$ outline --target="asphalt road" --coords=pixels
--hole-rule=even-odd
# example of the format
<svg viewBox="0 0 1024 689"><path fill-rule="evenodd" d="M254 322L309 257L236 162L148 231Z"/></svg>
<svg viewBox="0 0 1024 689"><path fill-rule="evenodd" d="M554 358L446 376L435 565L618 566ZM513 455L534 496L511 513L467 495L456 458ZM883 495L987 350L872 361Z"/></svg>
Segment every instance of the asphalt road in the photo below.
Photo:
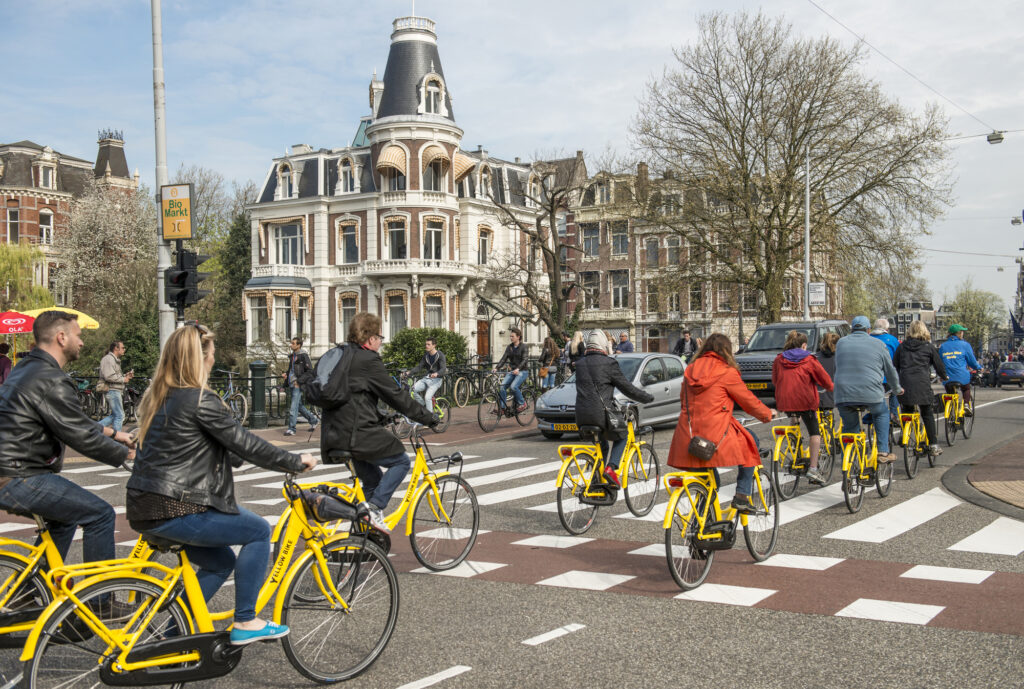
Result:
<svg viewBox="0 0 1024 689"><path fill-rule="evenodd" d="M394 535L393 562L400 573L401 609L395 635L377 663L349 685L364 687L548 687L580 684L599 687L741 685L753 687L974 687L1021 686L1024 681L1024 525L950 495L940 481L947 468L1020 438L1024 401L1021 391L982 390L973 438L946 449L935 468L923 466L915 479L907 480L899 460L892 493L883 499L868 491L860 512L850 515L843 502L835 471L830 487L801 487L795 498L781 505L782 525L774 566L755 565L739 539L735 549L718 554L707 583L683 600L666 567L661 521L633 519L621 501L600 511L594 527L580 541L529 538L567 536L552 510L558 443L503 423L496 434L484 435L467 423L433 439L438 452L463 451L467 456L465 474L481 500L481 533L463 577L418 573L404 535ZM286 687L310 685L290 666L278 643L248 648L237 671L215 683L224 688ZM279 512L280 482L253 467L235 476L241 504L271 518ZM67 475L116 505L123 505L125 476L87 461L69 465ZM664 464L673 430L657 431L654 444ZM135 537L119 517L118 543ZM218 595L217 605L231 606L231 587ZM770 427L760 424L753 429L766 440ZM30 528L3 535L30 538ZM317 475L336 473L341 467L325 467Z"/></svg>

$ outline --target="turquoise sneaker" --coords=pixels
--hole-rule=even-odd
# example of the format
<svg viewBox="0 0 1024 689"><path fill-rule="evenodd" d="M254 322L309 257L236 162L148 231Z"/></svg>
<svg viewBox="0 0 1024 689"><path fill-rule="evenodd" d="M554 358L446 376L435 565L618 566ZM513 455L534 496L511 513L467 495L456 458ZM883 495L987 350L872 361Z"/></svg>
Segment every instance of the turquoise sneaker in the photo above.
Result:
<svg viewBox="0 0 1024 689"><path fill-rule="evenodd" d="M286 636L289 632L289 627L282 625L278 625L268 621L263 628L255 630L250 630L232 629L230 633L230 641L231 645L239 646L248 644L259 641L267 641L280 638Z"/></svg>

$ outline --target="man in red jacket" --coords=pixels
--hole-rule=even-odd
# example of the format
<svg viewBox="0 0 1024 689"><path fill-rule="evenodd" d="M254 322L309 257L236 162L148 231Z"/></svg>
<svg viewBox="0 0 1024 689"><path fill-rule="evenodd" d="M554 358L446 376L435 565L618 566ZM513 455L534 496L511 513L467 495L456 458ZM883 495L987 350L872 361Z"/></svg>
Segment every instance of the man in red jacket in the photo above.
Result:
<svg viewBox="0 0 1024 689"><path fill-rule="evenodd" d="M801 418L809 436L810 466L807 475L808 482L822 485L824 480L817 467L821 443L821 437L817 419L819 403L818 385L827 390L834 389L831 378L818 361L807 349L807 335L794 329L788 333L783 352L777 356L773 363L772 379L775 387L776 407L779 411Z"/></svg>

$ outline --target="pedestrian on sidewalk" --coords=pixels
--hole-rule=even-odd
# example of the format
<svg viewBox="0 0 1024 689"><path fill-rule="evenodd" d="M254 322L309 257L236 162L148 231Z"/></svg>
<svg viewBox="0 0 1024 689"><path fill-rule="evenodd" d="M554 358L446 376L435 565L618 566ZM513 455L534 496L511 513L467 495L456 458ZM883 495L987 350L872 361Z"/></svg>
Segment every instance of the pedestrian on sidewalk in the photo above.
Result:
<svg viewBox="0 0 1024 689"><path fill-rule="evenodd" d="M926 433L929 455L937 456L943 452L937 443L936 427L934 415L934 396L931 386L931 372L933 368L941 380L945 380L947 376L946 370L938 350L931 342L931 334L922 321L916 320L911 323L906 340L897 348L894 360L895 368L899 374L904 393L900 398L900 406L907 412L912 412L916 405L922 418Z"/></svg>
<svg viewBox="0 0 1024 689"><path fill-rule="evenodd" d="M121 360L125 352L125 347L122 341L113 341L100 363L100 380L107 386L106 399L111 413L99 421L101 425L111 427L118 433L122 428L124 419L123 398L125 386L134 376L133 369L126 374L121 371Z"/></svg>
<svg viewBox="0 0 1024 689"><path fill-rule="evenodd" d="M303 340L296 337L291 340L289 345L292 351L289 357L289 366L284 376L290 395L290 409L288 419L288 428L283 435L290 436L295 436L298 417L300 415L310 423L310 431L314 431L320 419L302 404L302 398L301 385L312 373L313 368L309 356L302 348Z"/></svg>

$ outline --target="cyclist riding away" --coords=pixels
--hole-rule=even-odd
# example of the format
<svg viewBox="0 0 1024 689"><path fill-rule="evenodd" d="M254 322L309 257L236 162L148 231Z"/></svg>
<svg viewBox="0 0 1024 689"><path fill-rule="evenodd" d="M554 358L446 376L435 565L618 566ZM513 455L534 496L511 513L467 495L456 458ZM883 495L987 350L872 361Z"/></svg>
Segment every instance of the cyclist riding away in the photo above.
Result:
<svg viewBox="0 0 1024 689"><path fill-rule="evenodd" d="M917 405L926 432L929 456L937 456L942 452L937 444L936 427L933 409L934 399L931 386L931 372L933 368L941 379L945 379L948 374L938 351L932 343L930 333L922 321L916 320L911 323L906 340L897 347L894 363L905 391L900 400L901 406L909 412Z"/></svg>
<svg viewBox="0 0 1024 689"><path fill-rule="evenodd" d="M817 412L820 402L818 386L830 391L834 388L832 380L816 358L807 349L807 334L793 330L788 333L783 352L779 354L773 362L772 381L775 387L776 406L779 411L797 416L803 421L809 440L809 466L807 477L809 482L823 486L824 479L817 467L822 439L817 419Z"/></svg>
<svg viewBox="0 0 1024 689"><path fill-rule="evenodd" d="M945 384L947 394L952 392L952 383L960 384L965 405L969 404L971 399L971 372L982 368L974 356L973 347L963 339L962 333L969 331L964 325L954 324L948 327L948 339L938 347L949 379ZM969 406L965 410L965 415L973 415Z"/></svg>
<svg viewBox="0 0 1024 689"><path fill-rule="evenodd" d="M885 400L885 390L882 379L888 379L898 394L903 394L898 375L886 346L882 341L869 335L870 322L866 316L856 316L852 322L852 332L836 343L835 403L839 410L845 432L854 432L861 427L856 407L866 407L871 416L871 422L875 429L879 462L888 463L895 460L895 455L890 451L888 434L890 423L888 406Z"/></svg>
<svg viewBox="0 0 1024 689"><path fill-rule="evenodd" d="M889 332L889 320L883 317L876 319L874 328L871 333L871 336L883 342L888 350L891 358L895 357L895 352L900 343L898 339ZM888 405L890 417L890 422L898 424L898 416L899 410L897 402L897 396L894 394L889 396L888 401ZM887 392L891 390L888 380L882 380Z"/></svg>
<svg viewBox="0 0 1024 689"><path fill-rule="evenodd" d="M607 336L599 330L595 330L587 338L585 356L577 362L575 415L578 428L586 425L603 427L601 439L605 444L604 455L607 459L604 475L614 485L621 488L621 484L617 471L626 443L626 436L613 430L610 426L608 416L616 412L612 408L614 390L618 390L633 400L648 403L654 400L653 395L630 384L623 374L618 362L607 354Z"/></svg>
<svg viewBox="0 0 1024 689"><path fill-rule="evenodd" d="M413 385L413 393L417 401L429 411L433 411L433 398L437 390L443 382L443 377L447 372L445 354L437 349L436 340L432 337L428 337L425 342L425 354L420 363L408 373L414 376L424 372L427 374Z"/></svg>
<svg viewBox="0 0 1024 689"><path fill-rule="evenodd" d="M728 337L721 333L712 333L696 353L692 364L686 367L681 395L681 412L671 443L668 465L681 470L702 471L708 468L738 466L736 492L731 506L744 514L757 514L757 509L751 497L755 467L762 465L755 438L732 416L736 404L762 422L769 422L774 414L743 383L733 355L733 346ZM705 462L689 455L688 448L691 440L695 435L716 443L717 448L710 460Z"/></svg>
<svg viewBox="0 0 1024 689"><path fill-rule="evenodd" d="M178 329L168 338L149 387L139 407L139 455L127 485L126 516L133 530L185 545L185 552L198 567L197 578L205 600L209 602L233 570L235 577L235 609L230 641L234 646L286 636L289 628L256 618L255 608L269 560L271 530L266 520L235 503L232 465L241 465L242 458L266 469L296 473L311 469L318 463L312 455L288 453L242 428L224 402L207 386L215 355L214 335L205 327L194 323ZM237 556L231 546L241 546Z"/></svg>
<svg viewBox="0 0 1024 689"><path fill-rule="evenodd" d="M418 423L433 426L439 422L437 415L430 413L397 384L388 372L378 353L384 341L380 316L361 311L352 319L347 336L352 358L348 376L349 399L339 406L324 411L321 445L323 456L328 458L333 450L350 452L367 500L359 505L368 511L372 526L386 533L390 532L382 514L393 494L410 470L411 462L402 442L388 430L385 419L378 410L378 401L382 400L399 413Z"/></svg>
<svg viewBox="0 0 1024 689"><path fill-rule="evenodd" d="M503 379L498 396L498 402L501 412L505 409L507 393L510 387L514 396L517 411L524 411L527 406L520 388L529 375L527 346L521 342L522 332L513 326L510 330L510 343L506 348L502 357L496 364L495 369L500 370L505 366L509 367L510 371Z"/></svg>

